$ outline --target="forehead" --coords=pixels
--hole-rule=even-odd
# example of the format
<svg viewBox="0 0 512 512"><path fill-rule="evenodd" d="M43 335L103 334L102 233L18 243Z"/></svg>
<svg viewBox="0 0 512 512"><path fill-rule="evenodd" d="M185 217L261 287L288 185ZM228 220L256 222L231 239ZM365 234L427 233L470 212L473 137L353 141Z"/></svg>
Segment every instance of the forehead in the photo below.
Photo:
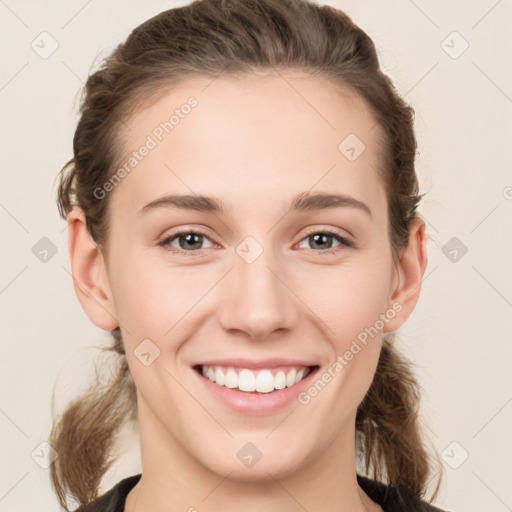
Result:
<svg viewBox="0 0 512 512"><path fill-rule="evenodd" d="M240 197L263 193L267 196L291 195L313 189L344 189L372 201L383 194L380 180L381 144L380 129L365 101L349 89L320 78L293 72L274 71L248 76L193 77L165 91L131 116L121 134L122 148L118 165L126 164L133 153L146 146L145 155L126 167L126 176L114 192L113 203L121 194L134 210L166 192L179 192L226 196L226 190L237 193Z"/></svg>

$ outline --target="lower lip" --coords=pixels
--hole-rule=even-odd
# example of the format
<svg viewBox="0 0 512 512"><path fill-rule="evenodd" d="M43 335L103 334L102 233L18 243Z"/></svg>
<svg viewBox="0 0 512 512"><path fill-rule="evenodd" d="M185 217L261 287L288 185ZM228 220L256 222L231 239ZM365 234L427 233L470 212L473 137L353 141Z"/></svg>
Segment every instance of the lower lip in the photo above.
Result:
<svg viewBox="0 0 512 512"><path fill-rule="evenodd" d="M314 376L317 372L319 368L315 368L303 379L298 383L286 388L268 393L261 393L245 392L223 386L218 385L203 376L195 370L193 370L205 388L222 404L238 413L254 415L261 415L270 414L281 410L298 399L298 395L306 389L310 384Z"/></svg>

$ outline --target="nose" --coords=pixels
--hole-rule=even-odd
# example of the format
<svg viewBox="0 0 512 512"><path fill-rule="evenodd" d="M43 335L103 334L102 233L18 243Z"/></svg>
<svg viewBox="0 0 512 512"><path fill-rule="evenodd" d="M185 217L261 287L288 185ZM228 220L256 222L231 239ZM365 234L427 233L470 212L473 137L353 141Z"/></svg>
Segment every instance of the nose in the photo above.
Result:
<svg viewBox="0 0 512 512"><path fill-rule="evenodd" d="M299 318L299 301L290 284L286 282L286 274L273 258L267 257L267 250L263 252L255 261L248 262L236 254L234 258L234 267L223 282L225 299L220 306L219 317L223 328L228 331L241 331L252 340L261 340L270 338L275 332L289 330L295 326Z"/></svg>

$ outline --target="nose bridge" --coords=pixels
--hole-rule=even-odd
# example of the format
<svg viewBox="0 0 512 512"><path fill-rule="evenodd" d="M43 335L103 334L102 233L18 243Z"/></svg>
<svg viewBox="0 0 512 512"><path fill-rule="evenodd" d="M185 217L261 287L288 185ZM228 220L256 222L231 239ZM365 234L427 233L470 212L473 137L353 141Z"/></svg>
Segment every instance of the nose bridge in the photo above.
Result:
<svg viewBox="0 0 512 512"><path fill-rule="evenodd" d="M225 329L234 329L244 331L254 339L262 339L271 335L273 331L292 327L298 318L297 306L294 300L294 296L281 280L284 276L281 263L273 255L273 251L269 248L264 250L262 245L251 237L247 237L236 249L233 260L233 269L225 285L228 289L227 296L221 312L221 321Z"/></svg>

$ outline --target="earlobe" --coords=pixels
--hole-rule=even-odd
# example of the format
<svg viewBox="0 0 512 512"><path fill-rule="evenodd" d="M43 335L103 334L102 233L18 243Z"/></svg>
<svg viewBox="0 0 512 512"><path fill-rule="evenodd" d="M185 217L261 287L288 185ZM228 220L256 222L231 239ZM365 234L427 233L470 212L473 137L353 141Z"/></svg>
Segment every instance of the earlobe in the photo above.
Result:
<svg viewBox="0 0 512 512"><path fill-rule="evenodd" d="M398 329L407 319L412 313L417 303L421 288L422 281L427 264L426 238L425 235L425 222L418 217L410 221L409 228L409 238L408 245L401 250L397 264L397 278L398 283L391 297L389 307L398 312L395 317L386 324L383 332L392 332Z"/></svg>
<svg viewBox="0 0 512 512"><path fill-rule="evenodd" d="M88 231L84 212L79 207L74 207L67 217L68 227L68 248L75 292L82 307L89 318L94 324L102 329L110 331L118 327L114 306L103 255Z"/></svg>

